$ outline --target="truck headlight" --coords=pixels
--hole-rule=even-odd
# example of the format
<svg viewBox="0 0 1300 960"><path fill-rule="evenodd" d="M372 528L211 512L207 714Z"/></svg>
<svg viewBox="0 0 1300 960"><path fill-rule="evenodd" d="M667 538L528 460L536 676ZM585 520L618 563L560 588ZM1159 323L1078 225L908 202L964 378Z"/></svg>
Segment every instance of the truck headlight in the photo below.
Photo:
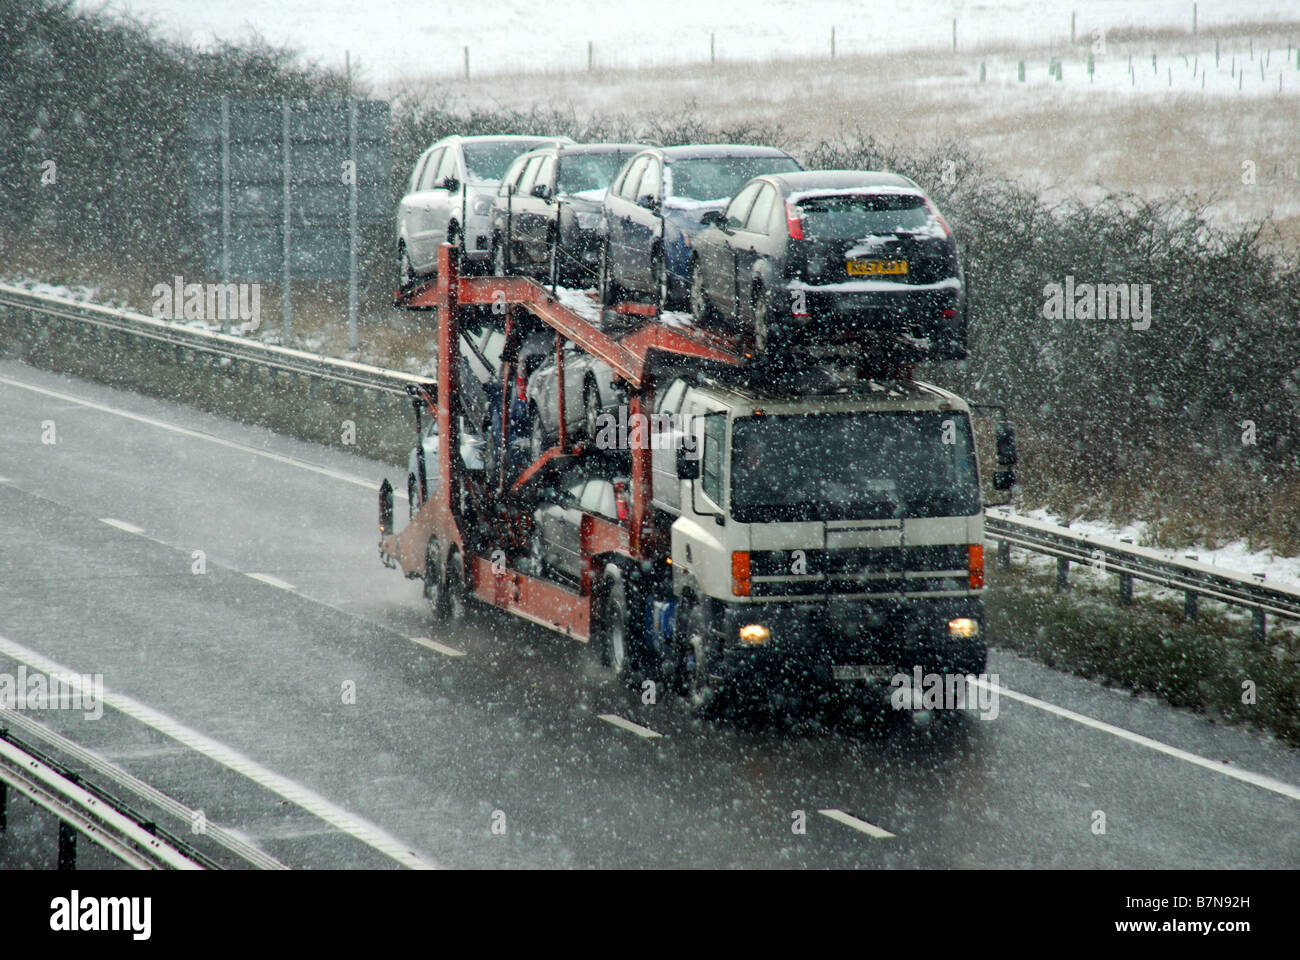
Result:
<svg viewBox="0 0 1300 960"><path fill-rule="evenodd" d="M746 645L763 645L769 642L771 634L770 629L760 624L747 624L739 628L739 640Z"/></svg>
<svg viewBox="0 0 1300 960"><path fill-rule="evenodd" d="M950 637L964 639L974 638L979 635L979 622L971 618L961 617L948 621L948 628Z"/></svg>

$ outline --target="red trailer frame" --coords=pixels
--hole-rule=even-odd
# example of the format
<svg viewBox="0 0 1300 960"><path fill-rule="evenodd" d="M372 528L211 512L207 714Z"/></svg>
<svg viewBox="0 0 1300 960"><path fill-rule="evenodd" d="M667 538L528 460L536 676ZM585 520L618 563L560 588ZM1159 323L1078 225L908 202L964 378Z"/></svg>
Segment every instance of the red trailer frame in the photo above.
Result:
<svg viewBox="0 0 1300 960"><path fill-rule="evenodd" d="M608 366L627 387L629 418L652 409L654 401L652 354L657 353L728 366L741 366L753 358L748 344L693 327L673 326L660 322L657 307L624 303L610 311L619 317L619 333L590 322L560 302L555 295L528 277L460 277L450 243L439 247L437 278L397 296L396 305L412 309L434 309L437 314L437 398L416 387L412 398L438 415L437 488L426 498L401 534L381 530L380 554L386 563L399 565L408 577L429 577L428 563L436 562L435 576L463 571L466 592L482 601L586 642L592 634L596 559L620 556L638 562L664 552L666 531L656 530L651 512L651 449L631 449L632 503L627 527L584 513L580 527L580 548L585 561L578 591L517 570L475 547L465 533L461 505L456 502L462 485L457 418L452 416L458 373L460 310L472 306L505 308L506 347L503 353L503 422L497 451L500 482L496 489L485 491L487 505L496 511L493 521L507 546L530 534L531 513L519 511L511 501L551 460L581 453L581 447L571 448L564 427L563 343L567 339ZM560 435L558 444L525 470L507 491L504 486L508 436L509 396L516 344L515 310L525 310L556 332Z"/></svg>

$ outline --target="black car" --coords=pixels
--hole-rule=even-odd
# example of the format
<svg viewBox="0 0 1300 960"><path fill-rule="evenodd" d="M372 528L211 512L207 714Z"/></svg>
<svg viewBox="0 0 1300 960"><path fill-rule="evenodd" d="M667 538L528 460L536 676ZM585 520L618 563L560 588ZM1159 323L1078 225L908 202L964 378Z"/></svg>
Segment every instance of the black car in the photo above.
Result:
<svg viewBox="0 0 1300 960"><path fill-rule="evenodd" d="M557 271L556 281L565 285L595 286L605 190L628 158L644 147L636 144L563 144L535 150L518 157L508 169L500 185L492 210L492 271L499 276L518 274L550 281L552 269Z"/></svg>
<svg viewBox="0 0 1300 960"><path fill-rule="evenodd" d="M693 239L689 267L690 308L698 320L720 317L733 325L750 328L760 352L769 342L816 343L843 341L867 342L884 337L935 360L965 357L967 308L964 279L955 239L939 211L914 181L889 172L815 171L757 177L744 186L723 210L705 215L706 228Z"/></svg>
<svg viewBox="0 0 1300 960"><path fill-rule="evenodd" d="M775 147L718 144L645 148L628 162L605 195L600 289L603 304L612 305L630 294L633 298L644 296L663 306L672 306L685 297L688 262L693 238L702 228L702 218L708 211L721 211L733 195L752 177L802 170L796 159Z"/></svg>

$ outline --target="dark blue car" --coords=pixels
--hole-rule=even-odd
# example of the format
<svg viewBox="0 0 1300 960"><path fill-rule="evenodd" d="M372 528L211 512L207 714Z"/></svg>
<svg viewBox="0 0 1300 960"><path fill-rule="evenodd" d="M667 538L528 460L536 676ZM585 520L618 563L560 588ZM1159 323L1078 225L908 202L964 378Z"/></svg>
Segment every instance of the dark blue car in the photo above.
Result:
<svg viewBox="0 0 1300 960"><path fill-rule="evenodd" d="M774 147L717 144L648 148L636 154L623 167L606 193L603 206L605 234L600 256L600 288L602 303L611 305L625 299L645 299L669 309L683 302L687 289L689 256L692 239L702 228L701 219L707 211L721 211L736 192L753 177L797 171L803 169L792 156Z"/></svg>

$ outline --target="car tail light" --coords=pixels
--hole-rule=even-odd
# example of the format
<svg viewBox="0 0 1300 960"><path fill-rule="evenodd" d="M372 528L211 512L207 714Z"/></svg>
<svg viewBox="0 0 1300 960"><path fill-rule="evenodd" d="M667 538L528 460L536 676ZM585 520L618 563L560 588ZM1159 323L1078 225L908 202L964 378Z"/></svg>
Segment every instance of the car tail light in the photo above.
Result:
<svg viewBox="0 0 1300 960"><path fill-rule="evenodd" d="M517 400L524 401L527 399L526 394L526 388L527 384L526 379L523 374L517 372L516 376L517 396Z"/></svg>
<svg viewBox="0 0 1300 960"><path fill-rule="evenodd" d="M750 570L750 553L737 551L732 553L732 594L738 596L749 596L751 591Z"/></svg>
<svg viewBox="0 0 1300 960"><path fill-rule="evenodd" d="M616 500L616 510L619 521L626 523L629 518L629 506L626 497L626 486L621 482L614 485Z"/></svg>
<svg viewBox="0 0 1300 960"><path fill-rule="evenodd" d="M790 239L804 240L803 221L797 206L793 204L787 203L786 207L788 232Z"/></svg>
<svg viewBox="0 0 1300 960"><path fill-rule="evenodd" d="M927 209L940 225L944 231L946 237L951 237L952 233L945 219L930 199L926 197L925 204Z"/></svg>
<svg viewBox="0 0 1300 960"><path fill-rule="evenodd" d="M985 587L983 544L969 544L968 549L969 589L979 589Z"/></svg>
<svg viewBox="0 0 1300 960"><path fill-rule="evenodd" d="M955 308L944 308L941 312L942 319L951 319L955 317L956 313Z"/></svg>

